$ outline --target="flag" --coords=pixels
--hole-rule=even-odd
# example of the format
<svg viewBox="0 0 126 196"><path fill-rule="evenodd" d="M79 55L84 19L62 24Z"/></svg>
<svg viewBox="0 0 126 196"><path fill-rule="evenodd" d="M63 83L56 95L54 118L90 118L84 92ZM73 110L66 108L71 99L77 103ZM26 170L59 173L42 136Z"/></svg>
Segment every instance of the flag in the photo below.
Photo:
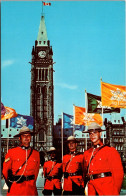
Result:
<svg viewBox="0 0 126 196"><path fill-rule="evenodd" d="M66 129L73 128L73 116L65 113L63 113L63 128Z"/></svg>
<svg viewBox="0 0 126 196"><path fill-rule="evenodd" d="M33 129L33 117L19 114L18 113L17 117L13 118L11 118L10 123L10 127L16 128L20 128L24 126L26 126L30 129Z"/></svg>
<svg viewBox="0 0 126 196"><path fill-rule="evenodd" d="M12 118L17 116L17 114L15 110L9 107L4 106L1 102L1 120L4 120Z"/></svg>
<svg viewBox="0 0 126 196"><path fill-rule="evenodd" d="M4 116L6 112L6 110L2 102L1 103L1 116Z"/></svg>
<svg viewBox="0 0 126 196"><path fill-rule="evenodd" d="M51 3L43 2L43 5L46 6L51 6Z"/></svg>
<svg viewBox="0 0 126 196"><path fill-rule="evenodd" d="M101 83L101 89L102 101L102 105L104 106L108 106L116 108L126 108L126 86L116 85L106 83L102 82Z"/></svg>
<svg viewBox="0 0 126 196"><path fill-rule="evenodd" d="M83 120L85 125L88 126L92 123L95 122L101 126L103 125L103 120L100 114L90 113L84 113L83 116Z"/></svg>
<svg viewBox="0 0 126 196"><path fill-rule="evenodd" d="M74 123L78 125L85 125L84 121L83 120L83 113L87 112L86 111L86 109L82 107L74 106L74 113L75 111L74 116L74 120L75 122Z"/></svg>
<svg viewBox="0 0 126 196"><path fill-rule="evenodd" d="M63 113L63 127L64 129L68 129L72 128L73 130L73 127L75 131L76 130L83 132L81 131L84 131L84 126L82 125L74 125L74 119L73 115L68 115L70 114Z"/></svg>
<svg viewBox="0 0 126 196"><path fill-rule="evenodd" d="M98 96L93 94L87 93L87 97L88 105L87 112L90 113L102 113L102 108L103 107L103 113L110 113L115 112L120 113L120 108L114 108L106 106L103 106L102 107L101 97L102 96Z"/></svg>
<svg viewBox="0 0 126 196"><path fill-rule="evenodd" d="M75 106L75 112L74 116L75 114L74 120L75 118L75 124L84 125L88 126L90 123L95 122L99 124L101 126L103 123L102 116L101 118L100 114L88 113L84 112L87 110L85 108L81 107Z"/></svg>

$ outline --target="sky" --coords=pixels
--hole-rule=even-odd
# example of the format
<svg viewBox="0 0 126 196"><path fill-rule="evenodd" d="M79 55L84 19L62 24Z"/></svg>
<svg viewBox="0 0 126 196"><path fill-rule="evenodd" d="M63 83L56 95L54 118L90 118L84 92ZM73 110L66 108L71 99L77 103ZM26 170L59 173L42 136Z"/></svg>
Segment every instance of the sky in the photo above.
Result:
<svg viewBox="0 0 126 196"><path fill-rule="evenodd" d="M53 61L57 63L54 64L54 121L56 122L59 114L60 116L62 112L73 115L73 103L77 106L85 107L85 90L89 93L101 96L101 89L100 78L104 82L119 85L126 85L125 56L125 1L50 1L52 6L44 6L43 9L44 13L48 39L53 50ZM42 1L2 1L1 4L1 99L4 105L15 109L17 113L24 115L30 115L30 96L31 64L30 66L32 48L35 44L37 38L42 11ZM125 115L125 110L121 108L121 115Z"/></svg>

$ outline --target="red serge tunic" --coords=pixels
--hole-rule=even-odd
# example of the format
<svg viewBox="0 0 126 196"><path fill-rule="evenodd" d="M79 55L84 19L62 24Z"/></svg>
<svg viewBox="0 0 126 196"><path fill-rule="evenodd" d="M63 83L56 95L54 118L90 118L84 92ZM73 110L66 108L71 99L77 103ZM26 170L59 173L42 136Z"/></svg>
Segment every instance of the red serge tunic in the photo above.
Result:
<svg viewBox="0 0 126 196"><path fill-rule="evenodd" d="M35 179L30 180L19 183L17 182L13 182L9 193L6 194L9 195L16 195L21 196L30 195L38 195L36 185L36 180L38 175L40 162L39 152L35 150L34 149L30 157L27 162L19 171L16 175L20 176L22 175L27 176L31 175L35 175ZM20 147L16 147L9 150L5 157L5 160L3 166L3 174L6 180L7 180L8 174L8 170L11 169L13 174L14 176L15 174L15 173L19 168L25 161L26 159L26 154L28 158L28 156L31 150L31 148L27 150Z"/></svg>
<svg viewBox="0 0 126 196"><path fill-rule="evenodd" d="M57 161L55 160L56 161L51 160L46 162L45 162L43 167L43 171L45 179L45 182L44 189L49 190L54 190L54 185L57 189L61 189L61 185L62 169L62 163L55 162Z"/></svg>
<svg viewBox="0 0 126 196"><path fill-rule="evenodd" d="M100 178L95 179L88 182L88 195L96 195L96 191L99 195L119 195L123 179L124 174L122 165L121 161L120 156L116 149L112 147L106 146L103 147L103 148L98 151L98 149L97 147L94 151L94 155L96 152L96 154L90 163L89 170L88 174L90 175L103 173L107 172L111 172L112 174L112 176L111 176ZM87 168L93 151L93 148L90 148L90 149L84 152L84 163Z"/></svg>
<svg viewBox="0 0 126 196"><path fill-rule="evenodd" d="M66 172L70 174L75 173L79 172L78 173L78 174L74 176L70 176L69 174L68 178L64 178L64 185L63 187L64 191L72 191L72 181L83 188L84 187L83 172L84 165L83 158L83 154L77 153L73 154L70 154L64 155L63 160L63 172Z"/></svg>

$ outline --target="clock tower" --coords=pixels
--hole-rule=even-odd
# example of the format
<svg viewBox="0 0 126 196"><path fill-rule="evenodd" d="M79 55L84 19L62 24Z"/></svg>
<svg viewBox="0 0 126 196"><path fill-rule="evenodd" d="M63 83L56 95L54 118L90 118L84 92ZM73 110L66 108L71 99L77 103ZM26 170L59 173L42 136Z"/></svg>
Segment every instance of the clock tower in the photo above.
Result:
<svg viewBox="0 0 126 196"><path fill-rule="evenodd" d="M35 42L35 47L34 45L32 51L31 72L31 80L30 111L30 115L33 116L34 120L34 130L37 134L33 137L33 143L34 147L38 150L46 151L52 146L53 140L52 135L53 131L54 117L54 113L53 92L53 57L52 59L53 53L51 45L50 47L50 42L47 37L47 34L44 15L42 15L41 18L40 23L37 40Z"/></svg>

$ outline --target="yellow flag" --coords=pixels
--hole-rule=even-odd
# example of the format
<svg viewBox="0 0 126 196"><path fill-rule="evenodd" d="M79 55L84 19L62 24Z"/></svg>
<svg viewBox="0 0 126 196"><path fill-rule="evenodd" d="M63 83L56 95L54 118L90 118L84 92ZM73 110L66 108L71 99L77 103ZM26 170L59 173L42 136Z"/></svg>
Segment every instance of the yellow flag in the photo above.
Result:
<svg viewBox="0 0 126 196"><path fill-rule="evenodd" d="M84 113L83 120L86 126L88 126L92 123L95 122L101 126L103 125L103 120L100 114L92 113Z"/></svg>
<svg viewBox="0 0 126 196"><path fill-rule="evenodd" d="M88 126L90 123L95 122L99 124L101 127L103 123L103 120L100 114L88 113L86 113L86 109L82 107L74 106L75 108L75 115L74 113L75 124L82 125L84 125Z"/></svg>
<svg viewBox="0 0 126 196"><path fill-rule="evenodd" d="M82 107L74 106L74 112L75 110L74 118L75 122L73 122L77 125L85 125L83 119L83 113L87 112L86 111L86 109Z"/></svg>
<svg viewBox="0 0 126 196"><path fill-rule="evenodd" d="M102 82L101 83L101 94L102 106L108 106L116 108L126 108L126 86L116 85L106 83Z"/></svg>

